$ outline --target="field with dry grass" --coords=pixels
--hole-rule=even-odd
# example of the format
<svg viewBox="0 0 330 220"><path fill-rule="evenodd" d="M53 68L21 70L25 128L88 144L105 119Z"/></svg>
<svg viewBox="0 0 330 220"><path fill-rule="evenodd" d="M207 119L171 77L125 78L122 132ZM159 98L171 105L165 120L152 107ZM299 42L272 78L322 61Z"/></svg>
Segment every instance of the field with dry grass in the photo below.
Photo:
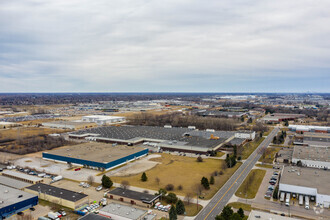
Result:
<svg viewBox="0 0 330 220"><path fill-rule="evenodd" d="M224 161L219 159L204 159L203 162L197 162L196 158L192 158L167 154L163 153L160 158L154 158L150 160L161 163L152 169L147 171L146 174L149 180L145 182L141 182L141 174L123 177L110 177L115 182L120 183L124 180L128 181L133 186L154 190L158 190L161 188L166 188L166 185L173 184L174 188L173 192L177 194L185 196L188 192L196 196L196 185L200 185L202 177L204 176L210 179L211 174L215 171L222 171L223 175L218 175L214 177L215 181L215 185L210 185L210 189L202 191L202 196L206 199L211 198L218 190L230 177L237 169L240 165L240 162L233 168L222 169ZM182 190L178 189L181 184ZM159 178L159 182L155 179Z"/></svg>

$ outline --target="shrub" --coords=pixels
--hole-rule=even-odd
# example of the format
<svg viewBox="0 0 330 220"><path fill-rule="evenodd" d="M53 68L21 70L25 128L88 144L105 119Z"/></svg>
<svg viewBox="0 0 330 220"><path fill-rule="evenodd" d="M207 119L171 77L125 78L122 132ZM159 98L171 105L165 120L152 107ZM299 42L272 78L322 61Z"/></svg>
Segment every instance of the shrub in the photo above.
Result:
<svg viewBox="0 0 330 220"><path fill-rule="evenodd" d="M165 188L167 191L171 191L174 190L174 185L172 184L167 184Z"/></svg>

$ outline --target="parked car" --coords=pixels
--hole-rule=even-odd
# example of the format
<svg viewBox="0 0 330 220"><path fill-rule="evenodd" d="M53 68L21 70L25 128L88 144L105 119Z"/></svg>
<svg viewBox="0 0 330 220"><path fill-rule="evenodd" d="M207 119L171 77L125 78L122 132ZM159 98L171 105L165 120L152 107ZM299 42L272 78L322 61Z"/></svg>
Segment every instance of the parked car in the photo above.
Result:
<svg viewBox="0 0 330 220"><path fill-rule="evenodd" d="M103 187L102 186L101 184L100 186L99 186L95 188L97 192L98 191L101 191Z"/></svg>

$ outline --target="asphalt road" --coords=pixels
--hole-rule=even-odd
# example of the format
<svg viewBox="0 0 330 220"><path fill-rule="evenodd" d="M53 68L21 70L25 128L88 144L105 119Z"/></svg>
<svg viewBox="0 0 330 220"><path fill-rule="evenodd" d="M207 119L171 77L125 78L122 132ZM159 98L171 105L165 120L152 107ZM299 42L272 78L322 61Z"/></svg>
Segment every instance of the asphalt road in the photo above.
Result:
<svg viewBox="0 0 330 220"><path fill-rule="evenodd" d="M278 133L280 129L279 127L275 127L272 131L267 137L249 157L238 169L225 184L214 196L208 204L208 205L203 208L201 212L197 215L195 219L200 220L215 219L215 216L219 214L227 203L237 190L261 156L263 151L262 150L266 148L272 141L274 136Z"/></svg>

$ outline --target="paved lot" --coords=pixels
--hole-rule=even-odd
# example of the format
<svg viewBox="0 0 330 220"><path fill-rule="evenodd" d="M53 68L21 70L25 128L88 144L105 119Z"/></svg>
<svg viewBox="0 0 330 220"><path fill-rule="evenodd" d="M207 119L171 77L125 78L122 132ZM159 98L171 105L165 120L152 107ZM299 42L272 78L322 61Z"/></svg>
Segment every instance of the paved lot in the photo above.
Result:
<svg viewBox="0 0 330 220"><path fill-rule="evenodd" d="M262 154L260 150L267 147L269 145L273 138L279 131L279 127L275 127L272 131L267 137L249 157L240 167L226 183L216 194L209 203L196 217L195 219L214 219L216 215L218 215L222 210L232 196L236 192L240 185L248 175L250 171L261 156Z"/></svg>

